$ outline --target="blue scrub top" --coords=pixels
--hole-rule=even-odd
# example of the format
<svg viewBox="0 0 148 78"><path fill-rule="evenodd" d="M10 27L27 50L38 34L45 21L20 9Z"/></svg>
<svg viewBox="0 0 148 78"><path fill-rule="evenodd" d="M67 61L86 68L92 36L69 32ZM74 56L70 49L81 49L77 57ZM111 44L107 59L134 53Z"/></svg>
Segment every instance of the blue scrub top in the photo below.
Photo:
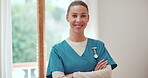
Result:
<svg viewBox="0 0 148 78"><path fill-rule="evenodd" d="M65 40L60 43L53 46L51 51L48 65L47 70L46 76L49 78L52 78L52 71L60 71L66 73L64 74L68 74L80 71L81 72L88 72L93 71L93 70L98 62L104 59L104 60L108 60L108 64L111 65L112 69L113 69L118 66L117 65L114 61L105 47L104 43L98 40L96 40L88 38L87 44L84 52L82 55L83 56L79 56L73 49ZM94 57L94 50L93 52L92 47L97 47L97 50L96 51L99 57L96 60Z"/></svg>

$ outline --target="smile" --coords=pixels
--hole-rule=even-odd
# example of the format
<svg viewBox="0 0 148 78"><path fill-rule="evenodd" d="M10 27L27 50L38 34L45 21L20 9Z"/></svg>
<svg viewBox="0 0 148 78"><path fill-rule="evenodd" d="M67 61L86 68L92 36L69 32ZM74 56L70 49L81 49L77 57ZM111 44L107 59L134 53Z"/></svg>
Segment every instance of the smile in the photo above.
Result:
<svg viewBox="0 0 148 78"><path fill-rule="evenodd" d="M79 29L84 26L82 25L76 25L75 28L77 29Z"/></svg>

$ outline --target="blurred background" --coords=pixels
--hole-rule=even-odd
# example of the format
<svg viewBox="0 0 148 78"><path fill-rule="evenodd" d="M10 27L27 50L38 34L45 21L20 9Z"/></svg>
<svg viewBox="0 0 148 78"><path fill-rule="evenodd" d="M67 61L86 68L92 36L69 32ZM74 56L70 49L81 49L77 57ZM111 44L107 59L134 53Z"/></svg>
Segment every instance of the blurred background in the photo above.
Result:
<svg viewBox="0 0 148 78"><path fill-rule="evenodd" d="M105 42L111 54L115 60L117 62L118 66L113 72L113 78L147 78L148 76L148 56L147 58L148 52L148 34L147 36L148 30L148 0L99 0L99 38Z"/></svg>
<svg viewBox="0 0 148 78"><path fill-rule="evenodd" d="M147 36L148 30L148 0L83 0L88 4L90 16L90 20L85 32L85 35L90 38L99 39L105 43L107 48L111 55L118 65L118 67L113 70L113 78L147 78L148 76L148 34ZM37 56L38 58L37 41L38 36L37 27L37 0L10 0L12 25L12 55L11 53L12 59L12 78L38 78L38 71ZM52 46L56 43L60 42L68 37L69 33L69 26L65 18L67 8L69 4L72 0L46 0L45 7L45 11L46 17L45 15L46 29L46 51L47 49L46 56L46 60L48 60L50 51ZM2 64L4 59L2 58L3 50L0 53L1 60L0 65ZM0 33L1 34L0 44L7 42L1 38L3 33ZM3 29L3 26L1 25L0 29ZM0 49L3 49L1 44ZM2 18L0 24L2 23ZM2 32L5 30L0 30ZM0 73L3 71L1 69Z"/></svg>

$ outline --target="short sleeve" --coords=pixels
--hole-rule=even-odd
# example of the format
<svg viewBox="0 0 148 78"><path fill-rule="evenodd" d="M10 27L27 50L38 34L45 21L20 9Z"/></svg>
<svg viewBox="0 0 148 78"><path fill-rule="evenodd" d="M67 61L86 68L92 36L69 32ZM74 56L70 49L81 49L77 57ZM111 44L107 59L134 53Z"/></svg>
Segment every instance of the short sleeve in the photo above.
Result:
<svg viewBox="0 0 148 78"><path fill-rule="evenodd" d="M102 60L102 59L107 60L109 65L111 65L112 70L117 67L117 65L107 50L104 43L102 42L98 44L99 46L99 58L97 60L98 62Z"/></svg>
<svg viewBox="0 0 148 78"><path fill-rule="evenodd" d="M54 47L53 46L50 54L50 55L48 64L47 69L46 77L51 78L52 78L52 71L59 71L64 72L63 63L62 65L62 60L59 55L58 50Z"/></svg>

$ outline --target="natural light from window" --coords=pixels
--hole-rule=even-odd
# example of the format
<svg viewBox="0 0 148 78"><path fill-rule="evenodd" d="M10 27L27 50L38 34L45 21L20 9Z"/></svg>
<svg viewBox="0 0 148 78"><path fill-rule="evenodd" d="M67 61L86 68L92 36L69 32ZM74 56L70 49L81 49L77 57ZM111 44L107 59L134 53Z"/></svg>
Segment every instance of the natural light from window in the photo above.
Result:
<svg viewBox="0 0 148 78"><path fill-rule="evenodd" d="M11 0L11 4L12 18L12 35L13 59L12 78L37 78L38 76L37 72L38 68L37 61L37 4L35 0Z"/></svg>
<svg viewBox="0 0 148 78"><path fill-rule="evenodd" d="M37 44L37 21L37 0L11 0L12 21L12 32L13 58L12 78L38 78L38 66L37 59L38 55ZM51 48L54 44L59 42L67 38L69 33L69 26L67 22L66 21L66 17L65 19L67 7L71 0L45 0L45 14L46 32L46 41L47 51L46 56L48 61L48 58Z"/></svg>

